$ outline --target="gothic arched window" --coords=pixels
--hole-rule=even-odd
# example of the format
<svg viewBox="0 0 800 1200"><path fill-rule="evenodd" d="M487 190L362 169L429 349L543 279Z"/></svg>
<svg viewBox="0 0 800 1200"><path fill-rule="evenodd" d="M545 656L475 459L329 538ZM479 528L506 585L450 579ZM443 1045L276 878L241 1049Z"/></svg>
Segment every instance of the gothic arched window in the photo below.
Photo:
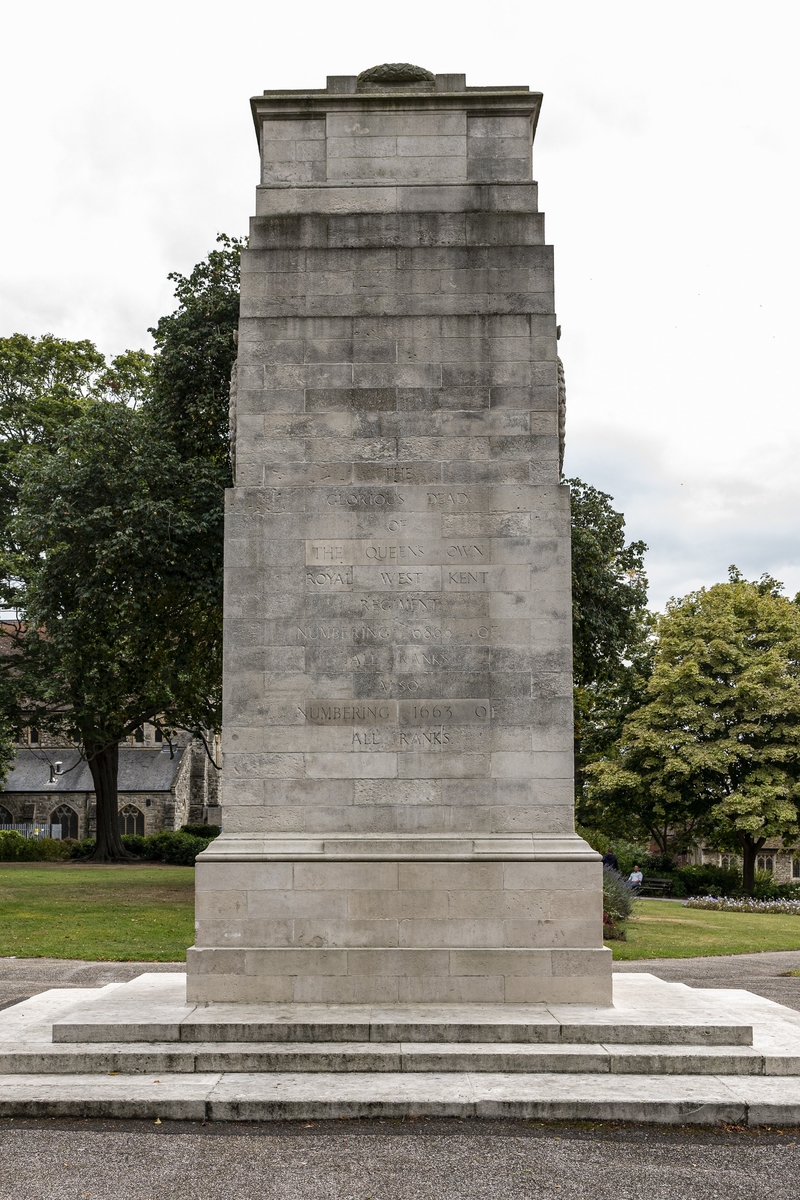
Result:
<svg viewBox="0 0 800 1200"><path fill-rule="evenodd" d="M14 823L14 819L12 814L8 809L3 806L0 806L0 825L9 825Z"/></svg>
<svg viewBox="0 0 800 1200"><path fill-rule="evenodd" d="M122 835L126 834L144 836L144 815L138 808L133 805L127 805L119 811L119 830Z"/></svg>
<svg viewBox="0 0 800 1200"><path fill-rule="evenodd" d="M50 816L50 824L61 824L61 838L78 839L78 814L70 806L63 804L53 811Z"/></svg>

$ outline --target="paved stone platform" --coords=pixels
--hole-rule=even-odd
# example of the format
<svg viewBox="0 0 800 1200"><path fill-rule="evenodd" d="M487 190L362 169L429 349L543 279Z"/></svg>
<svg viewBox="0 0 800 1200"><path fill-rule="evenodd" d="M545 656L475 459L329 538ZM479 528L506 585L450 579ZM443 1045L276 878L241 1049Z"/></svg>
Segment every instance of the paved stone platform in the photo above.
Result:
<svg viewBox="0 0 800 1200"><path fill-rule="evenodd" d="M132 982L103 988L94 1000L53 1021L52 1040L57 1043L167 1042L232 1044L245 1042L306 1043L507 1043L582 1044L597 1042L705 1046L752 1045L752 1024L718 1008L682 985L666 984L644 974L618 981L614 1006L553 1004L517 1005L471 1004L429 1005L201 1004L186 1001L183 976L144 974Z"/></svg>
<svg viewBox="0 0 800 1200"><path fill-rule="evenodd" d="M694 989L641 973L615 976L615 1007L551 1005L523 1006L422 1006L366 1007L186 1005L181 974L154 973L99 989L53 989L0 1013L0 1116L129 1118L228 1121L425 1116L753 1124L800 1122L800 1013L743 991Z"/></svg>
<svg viewBox="0 0 800 1200"><path fill-rule="evenodd" d="M800 1010L800 977L789 977L786 972L800 969L800 950L670 959L653 959L614 963L613 972L623 974L646 972L670 982L681 982L693 987L718 989L731 988L744 989L775 1001L780 1004Z"/></svg>
<svg viewBox="0 0 800 1200"><path fill-rule="evenodd" d="M114 982L127 982L144 973L173 973L185 971L185 963L115 962L46 958L10 957L0 957L0 1010L52 988L95 988Z"/></svg>

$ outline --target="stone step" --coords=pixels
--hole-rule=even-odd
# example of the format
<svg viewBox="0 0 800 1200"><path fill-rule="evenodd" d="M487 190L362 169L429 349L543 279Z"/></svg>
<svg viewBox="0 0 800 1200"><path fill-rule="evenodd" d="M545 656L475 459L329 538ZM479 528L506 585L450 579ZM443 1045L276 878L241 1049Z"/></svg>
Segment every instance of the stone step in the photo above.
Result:
<svg viewBox="0 0 800 1200"><path fill-rule="evenodd" d="M703 1046L752 1045L752 1025L700 1000L691 989L656 980L644 988L639 980L653 977L621 976L615 983L622 1002L616 1006L455 1004L429 1005L216 1004L206 1006L185 1002L185 977L152 973L127 983L102 988L95 999L54 1020L51 1039L57 1043L322 1043L500 1043L554 1045L625 1044Z"/></svg>
<svg viewBox="0 0 800 1200"><path fill-rule="evenodd" d="M766 1054L748 1046L707 1046L619 1044L444 1043L335 1042L167 1043L114 1043L26 1044L0 1049L0 1074L84 1074L211 1073L337 1073L370 1072L393 1073L425 1072L448 1073L471 1072L666 1075L800 1075L800 1055Z"/></svg>
<svg viewBox="0 0 800 1200"><path fill-rule="evenodd" d="M344 1042L380 1044L413 1043L504 1043L540 1045L586 1045L600 1043L699 1046L746 1046L752 1044L752 1028L748 1026L700 1023L675 1025L642 1023L638 1025L603 1022L563 1024L532 1024L412 1021L317 1022L276 1021L266 1017L249 1021L221 1019L216 1015L206 1020L185 1020L177 1029L170 1023L133 1021L122 1023L106 1021L96 1023L75 1019L53 1026L53 1041L57 1043L155 1042L206 1043L301 1043Z"/></svg>
<svg viewBox="0 0 800 1200"><path fill-rule="evenodd" d="M372 1073L216 1073L100 1076L60 1074L0 1076L0 1117L60 1117L221 1121L312 1120L331 1118L398 1118L420 1116L515 1118L538 1120L604 1120L683 1124L784 1125L800 1124L800 1079L756 1076L692 1075L629 1078L606 1074Z"/></svg>

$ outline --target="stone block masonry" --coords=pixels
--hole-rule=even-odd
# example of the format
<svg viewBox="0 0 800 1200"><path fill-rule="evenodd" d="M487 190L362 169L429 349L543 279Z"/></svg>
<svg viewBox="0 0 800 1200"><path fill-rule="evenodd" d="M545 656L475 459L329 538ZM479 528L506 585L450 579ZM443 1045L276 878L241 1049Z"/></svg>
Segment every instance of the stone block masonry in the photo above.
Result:
<svg viewBox="0 0 800 1200"><path fill-rule="evenodd" d="M396 77L384 67L379 81L332 76L325 91L267 92L252 101L263 166L249 248L243 255L235 424L236 479L227 506L223 834L197 862L197 944L188 952L188 998L195 1001L354 1003L608 1003L611 954L602 948L602 865L573 826L569 497L559 480L558 390L552 249L546 245L531 172L531 147L542 96L525 88L467 88L463 75Z"/></svg>

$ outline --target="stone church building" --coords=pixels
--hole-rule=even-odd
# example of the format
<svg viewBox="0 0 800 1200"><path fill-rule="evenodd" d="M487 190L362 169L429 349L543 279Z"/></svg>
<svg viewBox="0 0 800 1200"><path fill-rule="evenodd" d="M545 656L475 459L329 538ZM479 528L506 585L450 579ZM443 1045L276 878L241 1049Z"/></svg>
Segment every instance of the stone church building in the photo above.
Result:
<svg viewBox="0 0 800 1200"><path fill-rule="evenodd" d="M200 742L180 734L170 747L158 730L147 724L119 746L119 800L120 828L123 833L146 835L179 828L184 824L220 823L218 803L218 771ZM74 747L41 745L37 729L26 729L17 747L17 755L0 794L0 826L60 826L60 837L80 839L94 835L96 803L90 769ZM218 753L216 745L212 745L212 753Z"/></svg>

